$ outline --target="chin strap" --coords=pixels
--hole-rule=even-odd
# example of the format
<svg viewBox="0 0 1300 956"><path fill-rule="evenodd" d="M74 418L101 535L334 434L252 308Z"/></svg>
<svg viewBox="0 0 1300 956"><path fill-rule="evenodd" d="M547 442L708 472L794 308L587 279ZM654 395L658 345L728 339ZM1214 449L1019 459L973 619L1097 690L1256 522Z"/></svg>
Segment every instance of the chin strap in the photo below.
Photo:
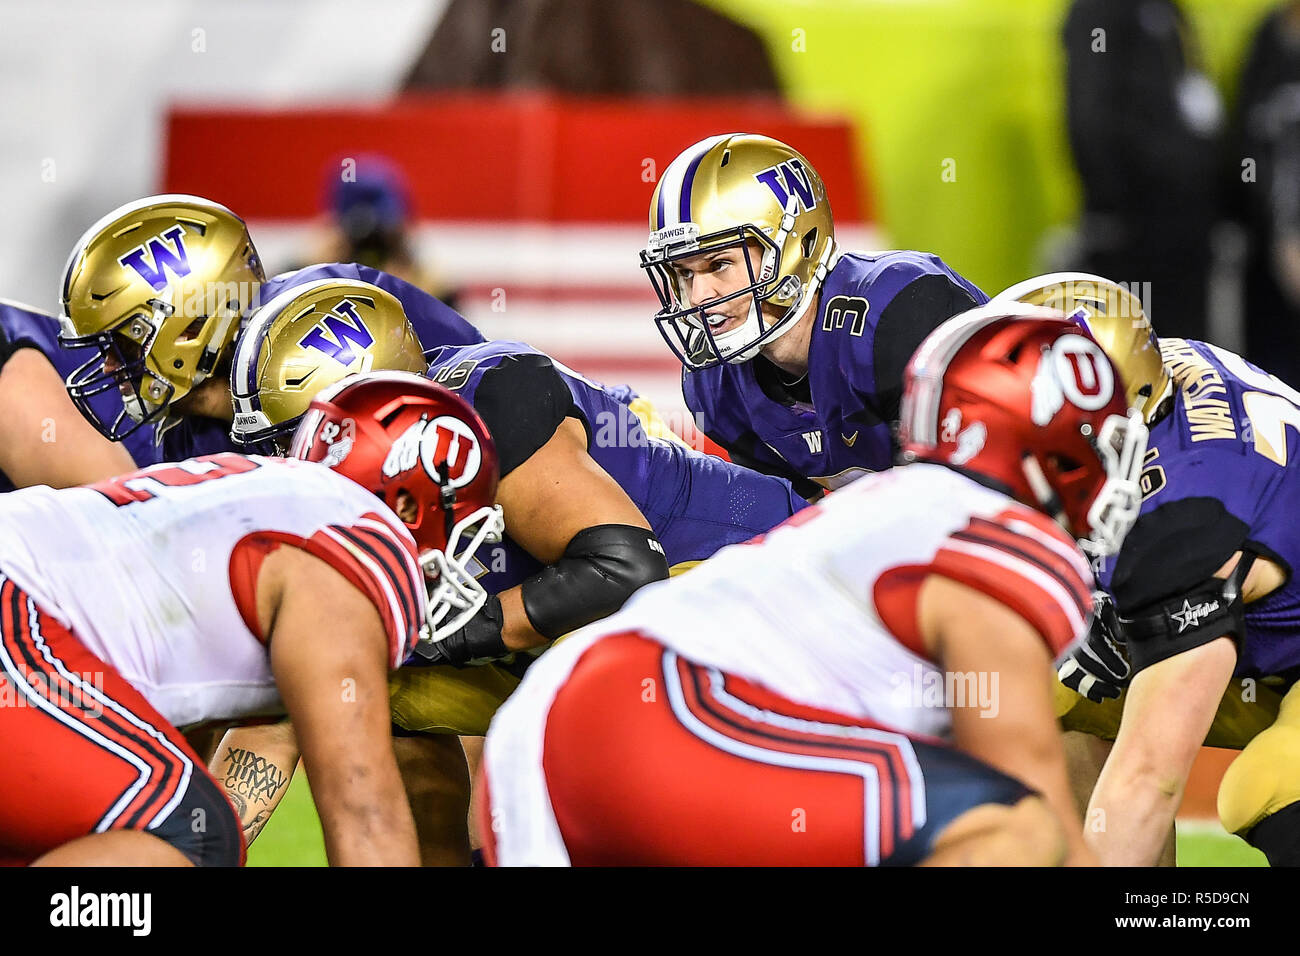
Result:
<svg viewBox="0 0 1300 956"><path fill-rule="evenodd" d="M1064 527L1068 528L1068 518L1065 512L1060 498L1050 486L1038 461L1031 455L1024 455L1022 459L1022 469L1033 493L1043 509Z"/></svg>
<svg viewBox="0 0 1300 956"><path fill-rule="evenodd" d="M763 347L777 340L797 324L807 313L816 297L815 294L839 258L839 251L834 239L830 238L815 267L802 296L795 303L783 318L773 323L774 334L757 344L750 346L726 360L732 364L745 362L755 357ZM760 309L756 295L751 299L751 316L757 315ZM749 319L740 329L745 329L749 323ZM787 275L787 280L795 277ZM761 330L761 317L758 323Z"/></svg>
<svg viewBox="0 0 1300 956"><path fill-rule="evenodd" d="M217 363L222 343L231 324L237 317L228 309L224 309L226 314L210 338L197 364L193 384L197 385L203 381L211 374Z"/></svg>

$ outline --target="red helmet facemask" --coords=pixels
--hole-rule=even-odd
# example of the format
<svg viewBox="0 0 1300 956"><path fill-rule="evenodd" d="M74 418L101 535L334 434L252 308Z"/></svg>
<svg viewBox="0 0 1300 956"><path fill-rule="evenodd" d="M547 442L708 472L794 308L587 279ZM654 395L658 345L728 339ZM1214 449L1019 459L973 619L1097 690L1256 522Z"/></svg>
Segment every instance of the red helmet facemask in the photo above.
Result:
<svg viewBox="0 0 1300 956"><path fill-rule="evenodd" d="M1138 514L1142 498L1139 482L1148 434L1139 414L1126 408L1124 388L1118 372L1096 341L1057 311L1000 302L965 312L940 326L922 344L910 362L905 377L900 439L905 460L945 463L997 485L1017 499L1055 517L1094 556L1116 553Z"/></svg>
<svg viewBox="0 0 1300 956"><path fill-rule="evenodd" d="M402 372L377 372L347 377L316 395L295 434L289 456L325 464L376 494L409 527L430 584L428 638L436 641L460 628L484 605L487 595L467 565L482 544L499 542L504 529L503 515L495 500L500 469L493 441L473 408L455 393L418 375ZM411 499L402 509L404 495Z"/></svg>

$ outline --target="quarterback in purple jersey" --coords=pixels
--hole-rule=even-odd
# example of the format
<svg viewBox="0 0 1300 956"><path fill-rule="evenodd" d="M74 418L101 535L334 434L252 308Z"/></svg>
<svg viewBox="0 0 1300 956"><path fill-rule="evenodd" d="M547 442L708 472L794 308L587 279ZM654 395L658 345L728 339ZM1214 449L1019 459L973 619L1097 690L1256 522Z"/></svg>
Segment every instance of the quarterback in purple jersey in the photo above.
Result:
<svg viewBox="0 0 1300 956"><path fill-rule="evenodd" d="M409 283L365 266L337 263L311 266L267 279L244 221L224 206L193 195L152 196L121 206L90 227L72 251L62 283L64 344L95 347L94 357L67 377L69 395L105 436L115 441L128 438L152 423L163 461L221 452L259 450L234 446L228 433L233 412L228 384L230 359L243 323L257 306L290 288L331 277L368 281L400 299L426 348L482 341L482 335L452 309ZM95 401L105 393L120 392L122 407L110 418ZM347 350L350 341L326 338L321 338L320 347Z"/></svg>
<svg viewBox="0 0 1300 956"><path fill-rule="evenodd" d="M1058 675L1077 695L1062 723L1116 739L1091 795L1090 814L1104 810L1106 827L1085 834L1104 864L1153 864L1172 825L1193 760L1202 743L1242 749L1221 782L1217 805L1224 827L1262 850L1273 865L1300 865L1300 694L1293 686L1300 669L1300 585L1293 572L1300 560L1300 439L1300 392L1222 348L1195 340L1157 339L1137 299L1117 284L1094 276L1069 272L1030 279L999 295L1074 313L1115 360L1126 380L1130 403L1142 412L1151 430L1142 479L1144 498L1139 516L1118 554L1100 566L1098 580L1114 601L1113 612L1102 604L1089 640L1062 659Z"/></svg>
<svg viewBox="0 0 1300 956"><path fill-rule="evenodd" d="M6 411L0 422L0 492L40 484L63 488L100 480L153 463L151 435L139 433L124 445L113 443L96 433L68 398L63 381L85 358L58 345L59 324L54 317L18 303L0 300L0 406ZM117 394L105 394L95 399L106 416L122 406Z"/></svg>
<svg viewBox="0 0 1300 956"><path fill-rule="evenodd" d="M708 138L683 151L664 172L650 202L650 241L640 257L663 306L654 319L667 343L683 363L683 394L698 426L738 462L792 479L804 494L811 496L894 464L893 426L898 417L903 368L925 335L951 316L988 301L981 291L933 255L918 252L850 253L838 249L826 188L812 165L795 150L769 137L751 134L729 134Z"/></svg>

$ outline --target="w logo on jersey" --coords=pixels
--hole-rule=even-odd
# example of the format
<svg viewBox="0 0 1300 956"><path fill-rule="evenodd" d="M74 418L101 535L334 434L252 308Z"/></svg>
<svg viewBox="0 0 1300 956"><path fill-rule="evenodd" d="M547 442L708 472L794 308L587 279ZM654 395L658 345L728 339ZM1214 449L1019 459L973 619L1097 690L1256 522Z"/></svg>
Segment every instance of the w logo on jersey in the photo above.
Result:
<svg viewBox="0 0 1300 956"><path fill-rule="evenodd" d="M168 285L170 271L177 279L190 275L191 267L182 237L185 233L184 225L178 224L160 235L151 238L118 259L120 265L134 269L156 292L160 292Z"/></svg>
<svg viewBox="0 0 1300 956"><path fill-rule="evenodd" d="M344 299L298 342L299 347L316 349L345 366L350 366L358 357L352 346L366 350L374 344L374 337L357 313L355 305L349 299Z"/></svg>
<svg viewBox="0 0 1300 956"><path fill-rule="evenodd" d="M755 179L766 186L771 190L782 209L786 209L791 195L796 196L802 211L806 212L815 208L817 204L817 199L809 176L802 162L797 159L791 159L755 174Z"/></svg>

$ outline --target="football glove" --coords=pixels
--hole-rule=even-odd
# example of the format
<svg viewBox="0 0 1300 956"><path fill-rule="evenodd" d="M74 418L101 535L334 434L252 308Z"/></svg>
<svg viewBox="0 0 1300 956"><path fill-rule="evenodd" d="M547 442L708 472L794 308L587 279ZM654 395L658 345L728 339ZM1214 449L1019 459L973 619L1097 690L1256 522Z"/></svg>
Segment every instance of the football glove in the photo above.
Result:
<svg viewBox="0 0 1300 956"><path fill-rule="evenodd" d="M496 595L489 595L483 607L461 628L438 641L433 641L422 635L407 663L418 666L435 665L448 665L459 667L488 663L507 656L511 653L502 639L503 612L500 600Z"/></svg>
<svg viewBox="0 0 1300 956"><path fill-rule="evenodd" d="M1098 591L1093 594L1093 620L1087 637L1075 645L1062 659L1058 667L1057 675L1062 684L1095 703L1118 697L1129 682L1132 673L1119 618L1110 595Z"/></svg>

